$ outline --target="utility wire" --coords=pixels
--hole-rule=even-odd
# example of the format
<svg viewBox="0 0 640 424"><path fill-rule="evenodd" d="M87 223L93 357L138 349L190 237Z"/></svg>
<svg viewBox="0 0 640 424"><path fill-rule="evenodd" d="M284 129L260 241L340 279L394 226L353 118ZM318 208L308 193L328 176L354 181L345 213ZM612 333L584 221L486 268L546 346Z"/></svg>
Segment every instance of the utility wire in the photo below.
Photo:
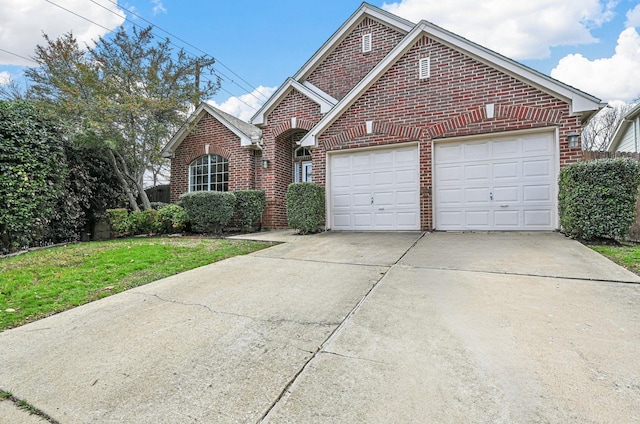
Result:
<svg viewBox="0 0 640 424"><path fill-rule="evenodd" d="M100 27L111 33L111 29L75 12L64 7L50 0L44 0L47 2L84 20ZM240 97L235 95L227 90L223 89L221 85L220 89L221 89L230 95L237 98L241 102L252 109L257 111L257 109L244 101ZM264 100L257 98L253 93L248 91L243 87L231 80L232 82L250 95L254 97L261 102ZM121 18L122 16L98 3L93 0L90 1ZM205 55L213 57L204 51L177 37L177 39L190 46L204 53ZM152 25L156 26L151 22L123 7L123 9L137 17ZM140 28L143 27L125 17L125 20ZM266 99L266 97L257 89L247 83L252 88ZM167 31L159 27L156 27L159 29L174 37L174 35ZM170 43L177 47L181 47L174 43L170 41ZM218 71L223 77L227 77L222 72ZM198 56L190 52L188 53L194 56ZM110 0L108 1L117 5L117 4ZM211 80L205 79L207 81L212 82ZM220 64L224 66L221 62Z"/></svg>
<svg viewBox="0 0 640 424"><path fill-rule="evenodd" d="M18 57L31 62L36 63L37 63L36 61L31 58L26 57L16 53L0 48L0 51L4 52L11 55Z"/></svg>
<svg viewBox="0 0 640 424"><path fill-rule="evenodd" d="M207 56L214 58L215 61L253 90L250 91L236 83L234 80L218 70L214 69L218 73L240 88L260 101L269 99L254 86L219 60L214 56L159 26L130 10L118 4L117 1L107 0L108 1L147 23L169 35L173 38L198 51ZM127 21L139 27L139 25L127 18L117 14L116 12L98 3L94 0L89 0L93 3L121 17ZM254 91L262 96L264 99L258 99L253 93Z"/></svg>

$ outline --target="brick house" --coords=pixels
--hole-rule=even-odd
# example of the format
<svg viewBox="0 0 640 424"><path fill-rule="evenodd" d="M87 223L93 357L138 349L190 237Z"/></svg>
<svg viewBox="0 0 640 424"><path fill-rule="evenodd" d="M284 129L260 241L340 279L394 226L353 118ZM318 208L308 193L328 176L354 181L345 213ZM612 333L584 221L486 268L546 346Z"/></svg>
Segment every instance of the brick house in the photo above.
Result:
<svg viewBox="0 0 640 424"><path fill-rule="evenodd" d="M172 160L171 197L175 202L183 192L195 190L233 190L251 188L266 190L268 203L262 226L269 228L286 228L285 193L290 182L311 181L326 186L328 230L552 230L558 228L557 199L557 174L564 165L581 159L582 153L578 135L582 127L601 107L600 100L425 21L415 24L365 3L352 15L294 76L280 87L247 124L206 104L200 105L185 128L176 134L162 152Z"/></svg>

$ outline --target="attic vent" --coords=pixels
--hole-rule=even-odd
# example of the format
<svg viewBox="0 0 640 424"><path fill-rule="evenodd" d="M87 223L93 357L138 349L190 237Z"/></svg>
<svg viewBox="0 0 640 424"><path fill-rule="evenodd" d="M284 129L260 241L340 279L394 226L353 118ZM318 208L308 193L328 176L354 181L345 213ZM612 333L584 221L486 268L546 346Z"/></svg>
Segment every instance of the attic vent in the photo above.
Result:
<svg viewBox="0 0 640 424"><path fill-rule="evenodd" d="M370 52L372 49L372 34L370 33L368 34L364 34L362 37L362 52Z"/></svg>
<svg viewBox="0 0 640 424"><path fill-rule="evenodd" d="M419 60L419 78L422 79L426 79L430 77L430 58L423 58Z"/></svg>

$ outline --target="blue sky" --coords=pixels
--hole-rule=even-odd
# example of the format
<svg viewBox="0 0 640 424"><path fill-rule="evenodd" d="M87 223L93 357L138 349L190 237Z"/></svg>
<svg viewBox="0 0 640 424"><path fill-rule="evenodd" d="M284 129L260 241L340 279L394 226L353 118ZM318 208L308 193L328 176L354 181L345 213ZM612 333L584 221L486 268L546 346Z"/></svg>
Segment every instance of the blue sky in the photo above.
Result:
<svg viewBox="0 0 640 424"><path fill-rule="evenodd" d="M293 2L169 0L1 0L0 13L0 83L10 78L20 82L24 65L34 64L7 52L26 57L32 56L35 46L42 41L42 31L54 37L71 30L79 39L89 41L115 28L123 22L120 13L139 25L148 25L125 8L196 47L184 46L189 51L200 53L196 48L216 57L220 62L217 67L224 75L223 88L214 100L216 105L247 120L259 105L257 93L248 93L259 87L267 96L299 69L361 4L360 0L327 0L323 2L304 0ZM628 102L640 96L640 80L637 76L640 66L640 0L540 0L518 1L494 0L403 0L383 2L371 0L369 4L386 9L414 22L425 19L607 101L619 100ZM96 26L54 5L59 5L100 25ZM170 36L179 46L184 44ZM240 77L250 83L251 87L241 81ZM156 34L167 35L157 28Z"/></svg>

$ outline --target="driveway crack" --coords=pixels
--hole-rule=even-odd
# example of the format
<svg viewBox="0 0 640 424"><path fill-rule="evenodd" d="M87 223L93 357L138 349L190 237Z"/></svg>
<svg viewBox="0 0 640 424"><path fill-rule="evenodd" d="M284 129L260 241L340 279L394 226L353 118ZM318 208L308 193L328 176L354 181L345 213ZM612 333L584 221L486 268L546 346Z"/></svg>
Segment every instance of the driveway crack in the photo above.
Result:
<svg viewBox="0 0 640 424"><path fill-rule="evenodd" d="M59 424L61 423L40 409L34 406L25 400L19 398L15 396L10 392L2 389L0 389L0 401L9 401L13 403L17 408L31 415L35 415L52 424Z"/></svg>
<svg viewBox="0 0 640 424"><path fill-rule="evenodd" d="M291 388L319 354L326 353L343 356L324 350L340 332L344 328L346 324L361 307L393 267L397 266L410 250L427 234L424 231L405 251L392 265L386 268L385 272L381 273L380 277L373 283L371 287L344 318L328 336L318 348L290 380L258 421L257 424L263 423L286 394L290 392ZM352 358L355 359L363 359L361 358Z"/></svg>

